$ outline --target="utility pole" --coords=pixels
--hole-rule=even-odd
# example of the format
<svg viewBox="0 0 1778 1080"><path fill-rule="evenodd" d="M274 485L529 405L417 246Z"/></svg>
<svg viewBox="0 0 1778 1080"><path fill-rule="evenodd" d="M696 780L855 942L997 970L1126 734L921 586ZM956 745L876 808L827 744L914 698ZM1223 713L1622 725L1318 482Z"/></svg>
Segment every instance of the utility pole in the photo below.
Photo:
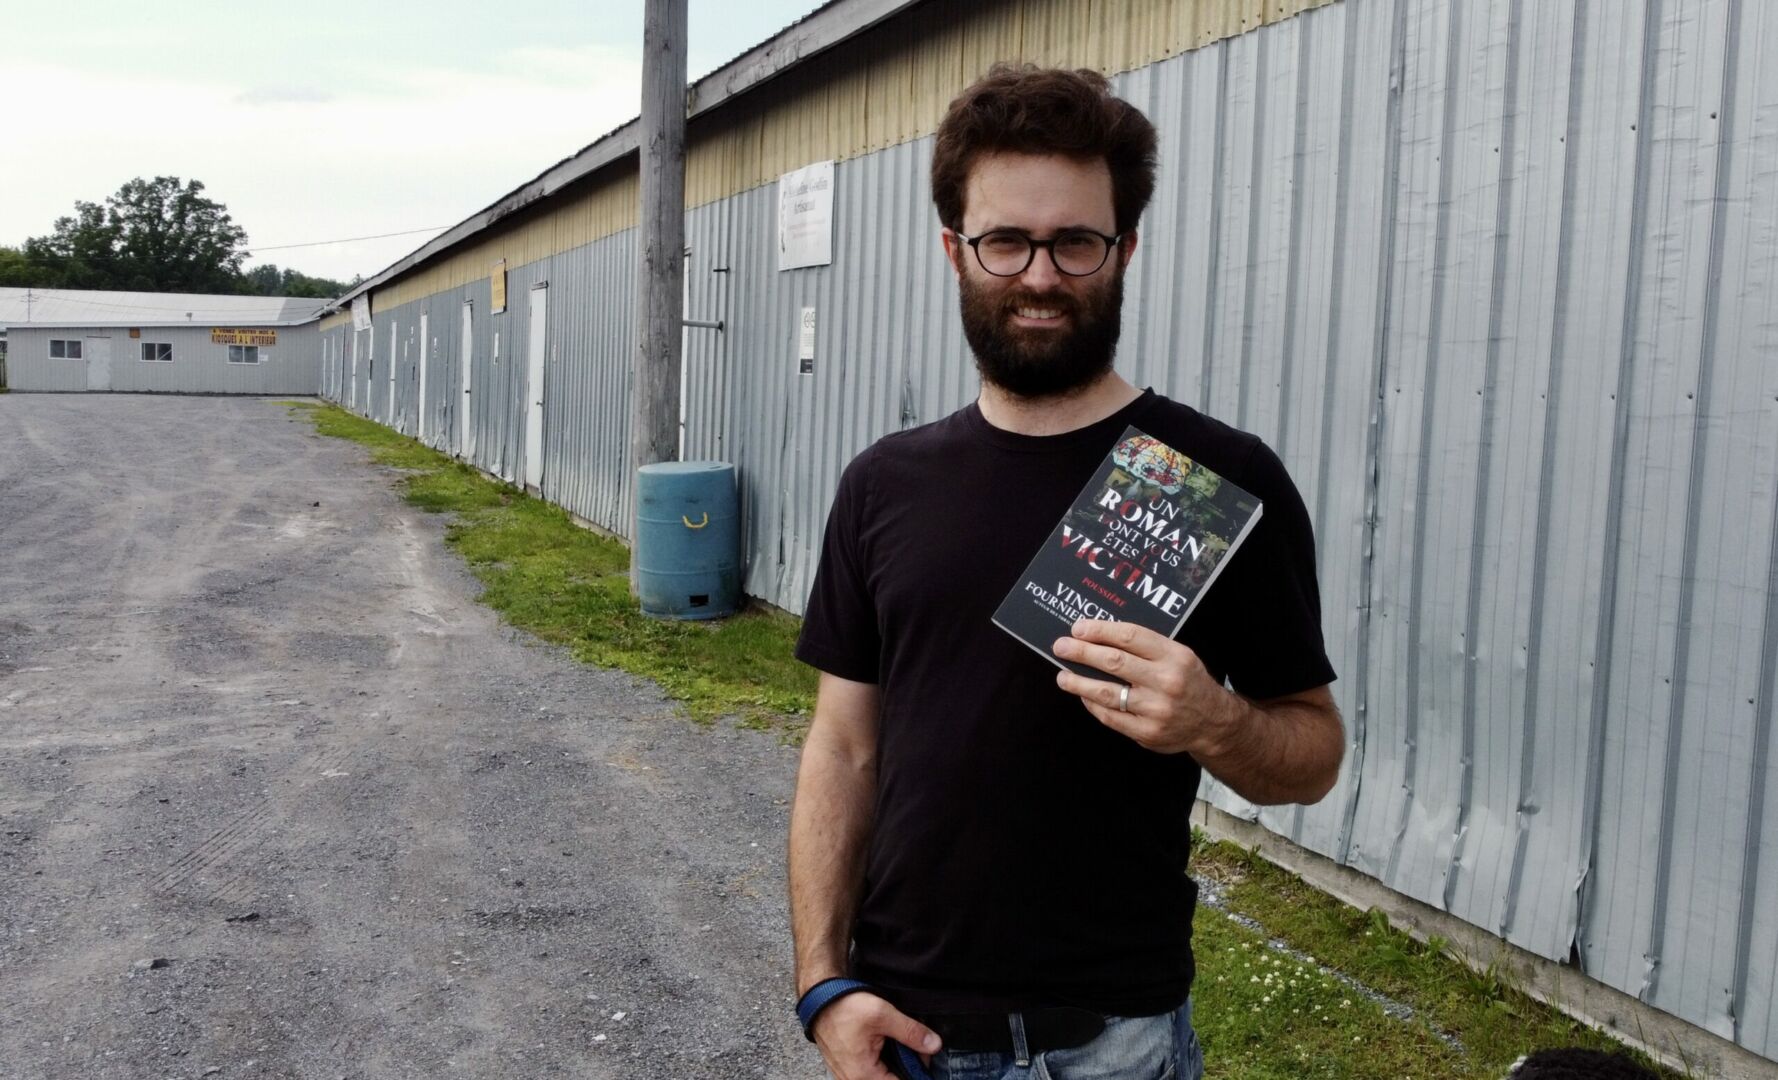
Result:
<svg viewBox="0 0 1778 1080"><path fill-rule="evenodd" d="M637 285L639 342L633 365L629 477L633 494L638 468L677 458L683 309L684 195L687 0L646 0L640 127L640 258ZM638 588L636 499L632 498L631 531L631 593Z"/></svg>

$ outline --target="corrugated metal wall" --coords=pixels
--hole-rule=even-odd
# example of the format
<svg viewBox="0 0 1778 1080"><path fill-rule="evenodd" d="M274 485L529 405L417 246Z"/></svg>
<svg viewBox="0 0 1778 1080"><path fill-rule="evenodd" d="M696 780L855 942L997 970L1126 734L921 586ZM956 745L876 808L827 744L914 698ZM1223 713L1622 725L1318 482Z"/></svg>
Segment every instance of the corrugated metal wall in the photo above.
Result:
<svg viewBox="0 0 1778 1080"><path fill-rule="evenodd" d="M202 394L268 394L313 395L321 384L320 336L315 323L297 326L263 327L276 333L277 345L259 347L259 364L229 364L229 346L211 343L211 327L142 327L140 339L130 339L128 327L50 328L15 326L10 329L9 381L13 389L24 391L87 391L89 354L76 361L48 356L50 339L108 338L111 349L109 387L112 391ZM140 360L142 342L171 344L174 358L169 362Z"/></svg>
<svg viewBox="0 0 1778 1080"><path fill-rule="evenodd" d="M353 332L349 321L322 333L328 353L340 357L325 394L366 416L418 438L423 413L426 443L517 484L523 479L532 292L541 286L549 292L544 368L542 495L603 528L627 534L629 507L623 460L627 453L629 364L633 348L634 229L507 271L507 310L491 315L488 278L373 314L372 330ZM426 394L420 400L421 317L426 320ZM471 376L466 394L462 377L466 358ZM468 337L463 332L466 306L471 325Z"/></svg>
<svg viewBox="0 0 1778 1080"><path fill-rule="evenodd" d="M10 388L22 391L84 391L89 383L86 359L72 360L49 357L49 343L51 339L66 340L78 337L83 339L89 331L75 328L39 330L15 326L9 329L8 377ZM89 332L112 334L115 330Z"/></svg>
<svg viewBox="0 0 1778 1080"><path fill-rule="evenodd" d="M1347 0L1120 76L1116 83L1163 131L1162 180L1130 281L1121 371L1269 439L1296 476L1317 526L1325 624L1352 746L1340 785L1322 805L1257 813L1271 829L1544 956L1579 959L1589 974L1769 1057L1778 1056L1778 828L1771 746L1778 655L1778 175L1778 10L1744 1ZM974 386L924 187L929 138L840 162L832 267L775 272L775 192L768 184L689 212L688 318L725 321L724 331L687 330L686 456L736 461L743 480L749 592L800 611L836 477L852 454L885 432L937 418L971 398ZM622 531L632 238L625 232L512 271L500 374L476 369L478 464L516 475L526 286L551 277L545 493L599 524ZM383 373L391 323L400 342L419 311L410 303L378 315L376 372ZM817 311L815 372L796 373L801 308ZM462 290L427 299L433 334L452 333ZM385 384L361 373L360 410L387 417ZM1234 813L1255 813L1212 782L1208 796Z"/></svg>
<svg viewBox="0 0 1778 1080"><path fill-rule="evenodd" d="M725 331L689 330L686 357L686 456L734 460L743 479L749 561L747 590L800 612L814 572L829 499L849 458L883 433L939 418L972 398L976 379L957 323L955 286L945 271L924 186L931 140L909 143L835 168L833 268L776 272L776 191L768 186L688 213L688 318L725 321ZM814 375L799 375L798 341L804 307L816 310Z"/></svg>

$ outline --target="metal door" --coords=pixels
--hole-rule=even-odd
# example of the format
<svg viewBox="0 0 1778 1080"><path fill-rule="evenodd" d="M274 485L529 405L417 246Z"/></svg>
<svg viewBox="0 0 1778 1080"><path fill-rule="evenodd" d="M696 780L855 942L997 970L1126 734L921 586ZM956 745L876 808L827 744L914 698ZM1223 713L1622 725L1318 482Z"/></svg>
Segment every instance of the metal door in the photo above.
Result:
<svg viewBox="0 0 1778 1080"><path fill-rule="evenodd" d="M390 328L389 355L387 365L388 373L387 398L385 414L385 425L399 431L397 423L396 398L397 390L396 375L399 364L397 360L399 349L398 325L392 318Z"/></svg>
<svg viewBox="0 0 1778 1080"><path fill-rule="evenodd" d="M350 359L350 380L346 387L346 404L349 409L356 410L356 395L358 375L358 354L360 350L360 334L356 331L351 331L346 336L347 347Z"/></svg>
<svg viewBox="0 0 1778 1080"><path fill-rule="evenodd" d="M496 415L493 411L495 402L503 401L510 402L510 396L503 394L498 397L488 397L490 404L484 407L484 414L494 437L493 454L495 461L494 472L509 483L515 482L514 467L518 450L513 444L509 407L502 406ZM495 329L491 356L494 372L490 379L504 388L510 381L510 376L502 381L500 372L502 339L499 331ZM513 369L509 358L507 372Z"/></svg>
<svg viewBox="0 0 1778 1080"><path fill-rule="evenodd" d="M374 346L376 335L373 327L365 330L365 353L366 363L365 394L361 415L370 418L373 409L375 378Z"/></svg>
<svg viewBox="0 0 1778 1080"><path fill-rule="evenodd" d="M458 428L458 452L460 459L472 460L474 449L472 440L471 409L472 369L474 352L473 323L473 305L467 301L462 305L462 322L460 340L461 395L459 399Z"/></svg>
<svg viewBox="0 0 1778 1080"><path fill-rule="evenodd" d="M427 387L430 352L429 323L429 313L422 313L419 321L418 362L419 366L417 396L417 436L422 444L431 445L428 441L428 408Z"/></svg>
<svg viewBox="0 0 1778 1080"><path fill-rule="evenodd" d="M526 487L540 489L543 473L543 433L545 364L544 355L547 339L547 281L533 285L530 295L529 320L529 338L527 356L524 480Z"/></svg>
<svg viewBox="0 0 1778 1080"><path fill-rule="evenodd" d="M111 342L109 337L86 337L83 345L87 366L87 390L92 391L108 391L112 389Z"/></svg>

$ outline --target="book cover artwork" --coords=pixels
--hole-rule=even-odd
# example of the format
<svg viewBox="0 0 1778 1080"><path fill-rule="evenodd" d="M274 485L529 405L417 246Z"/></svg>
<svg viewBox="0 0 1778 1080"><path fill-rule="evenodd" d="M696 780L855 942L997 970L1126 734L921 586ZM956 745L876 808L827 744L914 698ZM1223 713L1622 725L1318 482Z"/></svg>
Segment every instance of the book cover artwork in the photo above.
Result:
<svg viewBox="0 0 1778 1080"><path fill-rule="evenodd" d="M1263 507L1257 498L1211 470L1134 427L1128 427L994 614L994 622L1053 663L1094 679L1114 678L1088 666L1055 657L1051 647L1080 617L1135 622L1169 637L1175 634L1260 517Z"/></svg>

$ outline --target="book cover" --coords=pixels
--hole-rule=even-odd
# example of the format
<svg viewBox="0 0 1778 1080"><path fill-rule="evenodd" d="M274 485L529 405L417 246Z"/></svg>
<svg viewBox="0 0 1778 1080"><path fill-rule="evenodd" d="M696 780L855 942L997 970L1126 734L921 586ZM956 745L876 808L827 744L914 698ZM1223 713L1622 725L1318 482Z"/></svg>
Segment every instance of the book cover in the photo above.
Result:
<svg viewBox="0 0 1778 1080"><path fill-rule="evenodd" d="M1261 516L1263 507L1257 498L1201 464L1132 426L1127 428L996 611L993 622L1055 664L1090 678L1120 680L1090 667L1057 658L1050 648L1055 640L1069 635L1074 620L1084 617L1139 623L1170 638L1175 634Z"/></svg>

